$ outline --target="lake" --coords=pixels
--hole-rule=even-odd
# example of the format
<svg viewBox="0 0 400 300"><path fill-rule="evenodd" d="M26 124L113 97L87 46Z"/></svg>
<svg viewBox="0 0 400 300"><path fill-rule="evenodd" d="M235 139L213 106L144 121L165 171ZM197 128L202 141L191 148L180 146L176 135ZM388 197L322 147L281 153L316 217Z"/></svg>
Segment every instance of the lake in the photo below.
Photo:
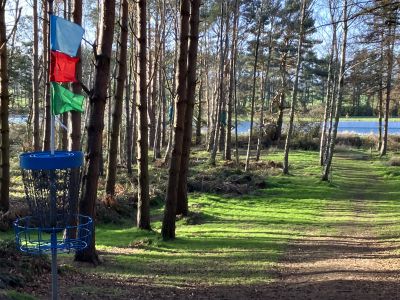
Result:
<svg viewBox="0 0 400 300"><path fill-rule="evenodd" d="M356 121L344 120L339 122L338 133L352 133L364 135L371 134L378 134L378 121ZM394 135L400 135L400 121L389 121L389 134ZM244 134L248 133L250 126L250 121L243 121L238 124L238 134ZM259 126L254 125L253 129L257 130Z"/></svg>
<svg viewBox="0 0 400 300"><path fill-rule="evenodd" d="M352 133L364 135L371 134L378 134L378 121L360 121L342 120L339 124L338 133ZM400 135L400 121L389 121L389 134L394 135ZM250 126L250 121L243 121L238 123L238 134L247 134L249 130ZM9 120L10 123L24 123L27 121L27 117L23 115L10 115ZM258 127L257 123L254 123L253 130L254 134L258 131ZM205 132L207 128L203 128L203 132ZM231 131L234 132L234 129Z"/></svg>

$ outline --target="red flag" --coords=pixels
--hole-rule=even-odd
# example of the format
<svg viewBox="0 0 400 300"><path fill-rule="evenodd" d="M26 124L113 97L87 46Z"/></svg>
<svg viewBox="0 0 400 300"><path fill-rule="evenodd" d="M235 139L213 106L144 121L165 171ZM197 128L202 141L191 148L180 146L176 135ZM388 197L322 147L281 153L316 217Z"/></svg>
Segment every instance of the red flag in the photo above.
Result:
<svg viewBox="0 0 400 300"><path fill-rule="evenodd" d="M50 81L55 82L77 82L76 77L76 65L79 60L79 58L69 56L61 52L51 51L51 72Z"/></svg>

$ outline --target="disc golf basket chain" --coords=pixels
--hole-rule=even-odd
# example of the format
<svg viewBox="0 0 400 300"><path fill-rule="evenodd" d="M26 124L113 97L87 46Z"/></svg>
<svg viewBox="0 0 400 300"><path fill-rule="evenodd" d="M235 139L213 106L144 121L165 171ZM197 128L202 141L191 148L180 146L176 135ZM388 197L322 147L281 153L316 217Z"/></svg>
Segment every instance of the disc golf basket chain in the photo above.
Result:
<svg viewBox="0 0 400 300"><path fill-rule="evenodd" d="M79 251L84 249L90 245L93 225L92 218L77 213L78 187L70 186L73 176L78 176L80 168L83 162L83 154L79 151L55 151L53 155L51 152L34 152L21 154L20 163L26 198L31 215L23 218L17 219L14 223L16 243L19 250L30 254L36 254L51 253L52 259L52 288L53 299L57 299L57 252L69 252L73 250Z"/></svg>

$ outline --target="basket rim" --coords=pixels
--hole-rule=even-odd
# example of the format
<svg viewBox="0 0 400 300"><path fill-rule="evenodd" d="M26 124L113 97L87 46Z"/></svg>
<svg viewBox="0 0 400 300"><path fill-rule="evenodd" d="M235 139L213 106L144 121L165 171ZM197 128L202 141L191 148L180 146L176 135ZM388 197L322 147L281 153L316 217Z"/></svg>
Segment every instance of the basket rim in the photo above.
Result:
<svg viewBox="0 0 400 300"><path fill-rule="evenodd" d="M28 152L20 154L20 168L28 170L49 170L80 168L83 164L83 158L84 156L82 151L55 151L53 155L50 151L37 151L35 152Z"/></svg>

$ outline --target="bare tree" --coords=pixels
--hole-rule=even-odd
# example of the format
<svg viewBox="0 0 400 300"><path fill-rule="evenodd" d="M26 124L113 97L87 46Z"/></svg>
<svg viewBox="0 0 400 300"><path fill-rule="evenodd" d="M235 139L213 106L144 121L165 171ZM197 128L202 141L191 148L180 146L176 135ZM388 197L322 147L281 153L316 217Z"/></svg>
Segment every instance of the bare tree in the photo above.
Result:
<svg viewBox="0 0 400 300"><path fill-rule="evenodd" d="M266 89L270 82L269 78L270 76L270 69L272 56L273 46L273 32L275 24L275 16L271 16L270 30L268 36L268 53L267 60L265 68L265 74L264 79L261 85L261 94L262 92L261 101L261 108L259 124L258 140L257 143L256 161L259 161L261 153L261 146L264 130L264 111L265 97Z"/></svg>
<svg viewBox="0 0 400 300"><path fill-rule="evenodd" d="M228 105L227 118L227 127L225 139L225 160L231 160L231 146L232 140L231 142L232 117L234 102L234 97L236 86L235 77L236 79L236 67L237 57L238 31L239 9L239 4L238 0L235 0L234 5L233 29L232 30L232 39L230 53L231 51L230 66L229 91L228 96L228 100L227 107Z"/></svg>
<svg viewBox="0 0 400 300"><path fill-rule="evenodd" d="M7 211L9 208L9 198L10 176L10 153L9 130L9 125L8 121L9 113L9 102L10 100L9 89L8 62L6 24L5 17L5 12L6 0L1 0L0 3L0 126L1 136L0 155L1 153L0 162L0 211Z"/></svg>
<svg viewBox="0 0 400 300"><path fill-rule="evenodd" d="M168 183L166 195L165 207L162 228L162 236L164 240L173 239L175 238L175 224L178 189L179 177L181 165L182 151L184 133L185 117L187 105L187 80L186 82L187 71L189 28L190 4L190 0L181 0L181 27L180 38L179 55L177 76L178 76L177 96L174 108L174 142L170 162Z"/></svg>
<svg viewBox="0 0 400 300"><path fill-rule="evenodd" d="M391 96L392 84L393 62L393 54L395 41L396 29L396 23L391 20L388 20L388 34L386 38L387 40L386 54L387 64L386 90L385 102L384 123L384 127L383 125L384 132L382 140L382 144L380 150L380 155L382 156L386 155L387 150L388 136L388 130L390 107Z"/></svg>
<svg viewBox="0 0 400 300"><path fill-rule="evenodd" d="M50 64L50 49L49 26L50 26L48 14L52 12L52 6L53 0L43 1L43 66L45 66L44 74L45 82L45 89L44 93L45 97L44 131L43 146L43 150L50 150L50 139L51 121L50 98L50 84L49 80Z"/></svg>
<svg viewBox="0 0 400 300"><path fill-rule="evenodd" d="M213 124L213 128L210 134L214 137L210 141L210 146L212 140L212 150L210 158L210 164L215 166L216 162L216 157L220 138L221 126L221 113L223 108L224 88L224 71L225 61L223 37L224 25L225 9L225 5L224 1L221 1L220 33L219 40L220 53L219 76L219 95L217 99L214 111L215 111L215 115Z"/></svg>
<svg viewBox="0 0 400 300"><path fill-rule="evenodd" d="M332 5L332 1L329 1L331 21L332 25L332 37L329 60L328 72L328 76L326 84L325 108L324 113L324 117L322 127L320 143L320 165L323 166L325 161L325 156L327 145L328 135L327 137L328 129L328 121L330 114L329 114L332 108L331 105L332 104L331 99L333 92L333 77L334 68L333 64L337 62L334 60L336 49L337 39L336 35L337 29L337 24L334 19L334 11Z"/></svg>
<svg viewBox="0 0 400 300"><path fill-rule="evenodd" d="M347 0L343 0L343 32L341 50L340 67L339 71L338 90L336 107L335 114L335 121L333 125L332 131L332 135L328 141L329 145L328 156L326 160L323 172L322 179L323 181L327 181L329 177L333 156L336 140L338 126L340 118L344 89L344 81L346 58L347 43L348 27L348 4Z"/></svg>
<svg viewBox="0 0 400 300"><path fill-rule="evenodd" d="M80 213L95 218L95 205L97 197L97 193L99 173L102 139L102 135L104 127L104 114L107 97L107 91L109 83L111 54L114 32L115 10L115 0L103 0L101 9L100 22L99 43L96 50L96 65L94 81L94 86L89 99L90 104L89 118L87 126L87 142L82 182L82 193L79 208ZM93 231L91 244L85 250L77 252L75 256L75 260L90 262L95 264L99 263L98 256L95 249L95 231Z"/></svg>
<svg viewBox="0 0 400 300"><path fill-rule="evenodd" d="M40 142L39 109L39 64L39 54L38 56L39 49L38 44L39 40L38 31L38 0L33 0L33 71L32 78L33 114L33 146L35 151L40 151Z"/></svg>
<svg viewBox="0 0 400 300"><path fill-rule="evenodd" d="M120 18L120 25L121 29L119 43L118 73L116 89L112 111L112 117L110 147L108 154L107 174L106 183L106 193L109 195L114 196L115 192L115 186L117 165L118 142L120 135L120 128L122 113L123 97L127 72L127 51L128 29L128 4L127 0L122 0Z"/></svg>
<svg viewBox="0 0 400 300"><path fill-rule="evenodd" d="M253 77L253 81L251 101L250 124L248 143L246 158L245 167L245 171L248 171L251 153L251 144L253 133L254 114L254 110L256 94L256 87L257 71L259 54L260 38L262 30L263 24L261 15L262 13L262 7L259 12L260 14L257 29L256 37L254 54Z"/></svg>
<svg viewBox="0 0 400 300"><path fill-rule="evenodd" d="M187 105L185 117L181 164L179 176L177 203L177 209L176 214L188 215L188 202L187 179L189 168L189 162L192 137L192 126L196 89L196 79L197 59L199 32L199 18L200 4L201 0L192 0L191 3L190 32L190 37L188 53L187 88Z"/></svg>
<svg viewBox="0 0 400 300"><path fill-rule="evenodd" d="M289 158L290 142L293 129L294 115L296 102L297 98L299 78L299 74L302 61L302 48L304 36L304 24L307 0L302 0L300 27L299 39L297 53L297 60L296 67L295 76L292 95L289 121L289 125L286 138L284 154L283 169L283 174L288 174L289 170Z"/></svg>
<svg viewBox="0 0 400 300"><path fill-rule="evenodd" d="M137 115L139 128L137 137L137 141L138 185L138 200L137 223L138 228L150 230L151 228L150 223L149 190L148 161L148 126L147 115L148 111L147 106L147 56L146 52L147 38L147 0L139 0L137 9L138 13L139 31L138 41L139 45L138 70L138 90L139 94L137 98Z"/></svg>

